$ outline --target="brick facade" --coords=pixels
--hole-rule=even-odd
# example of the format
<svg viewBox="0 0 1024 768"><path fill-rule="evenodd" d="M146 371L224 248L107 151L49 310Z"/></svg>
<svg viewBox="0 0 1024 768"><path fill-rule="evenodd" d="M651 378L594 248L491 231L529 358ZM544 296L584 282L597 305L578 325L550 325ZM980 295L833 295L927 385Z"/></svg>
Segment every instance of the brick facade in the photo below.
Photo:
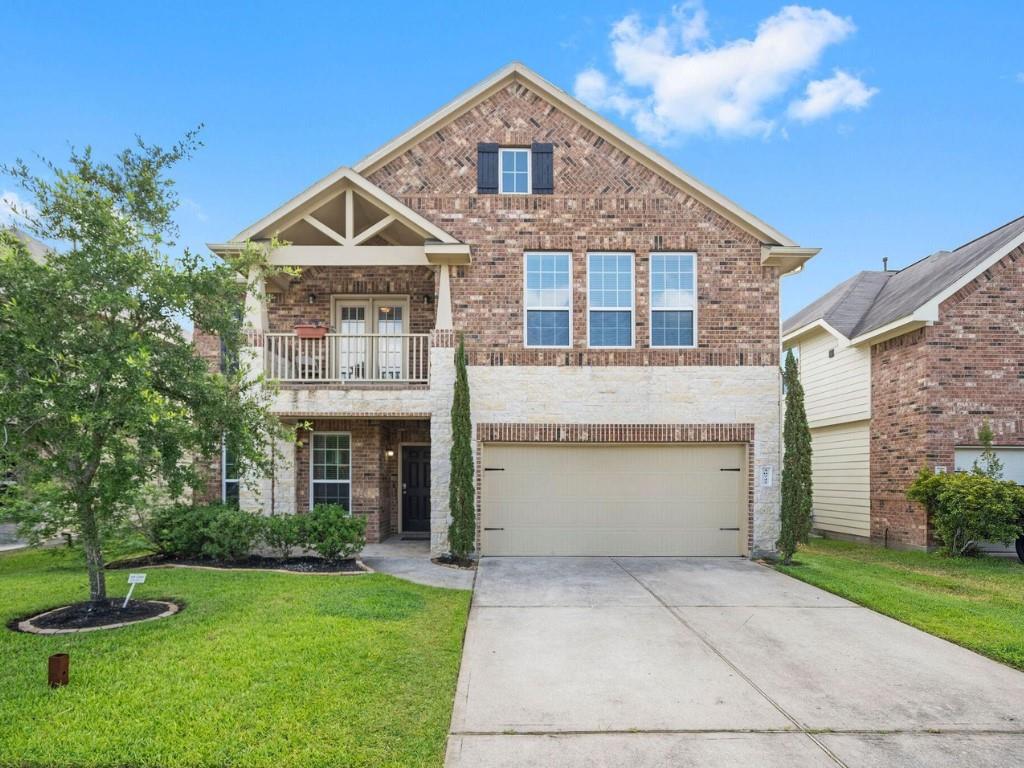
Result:
<svg viewBox="0 0 1024 768"><path fill-rule="evenodd" d="M906 499L906 489L922 466L954 468L955 446L977 445L977 432L986 419L993 429L997 446L1024 446L1024 249L1018 249L941 304L938 323L872 347L871 496L871 538L896 545L923 547L931 543L924 509Z"/></svg>
<svg viewBox="0 0 1024 768"><path fill-rule="evenodd" d="M222 472L221 457L219 453L215 456L198 460L197 465L203 476L203 484L193 495L194 501L201 504L219 502L222 498ZM193 342L198 355L206 361L211 370L218 370L221 364L221 346L219 338L215 335L195 329L193 333Z"/></svg>
<svg viewBox="0 0 1024 768"><path fill-rule="evenodd" d="M429 420L315 419L311 423L314 432L345 432L351 435L351 485L352 513L367 517L367 541L376 542L399 530L399 507L397 490L399 480L401 443L430 443ZM295 452L296 496L296 509L301 513L309 510L310 501L311 433L302 431ZM385 456L386 450L394 450L394 457Z"/></svg>
<svg viewBox="0 0 1024 768"><path fill-rule="evenodd" d="M761 243L524 86L519 83L506 86L369 175L370 180L472 247L472 264L452 269L453 325L464 332L471 365L777 365L779 357L778 277L776 269L761 267ZM573 310L572 335L575 353L523 348L523 252L531 250L572 251ZM684 250L697 252L698 350L649 350L648 263L651 250ZM599 250L634 252L636 350L587 352L586 252ZM477 142L528 146L533 140L554 143L554 195L476 195Z"/></svg>
<svg viewBox="0 0 1024 768"><path fill-rule="evenodd" d="M268 310L268 332L291 332L296 323L318 322L333 327L337 319L331 316L331 295L377 296L384 295L408 296L409 303L408 333L429 333L434 326L436 288L434 270L425 266L365 267L320 267L304 267L300 276L292 279L287 291L271 295ZM311 294L314 298L313 304L309 301Z"/></svg>

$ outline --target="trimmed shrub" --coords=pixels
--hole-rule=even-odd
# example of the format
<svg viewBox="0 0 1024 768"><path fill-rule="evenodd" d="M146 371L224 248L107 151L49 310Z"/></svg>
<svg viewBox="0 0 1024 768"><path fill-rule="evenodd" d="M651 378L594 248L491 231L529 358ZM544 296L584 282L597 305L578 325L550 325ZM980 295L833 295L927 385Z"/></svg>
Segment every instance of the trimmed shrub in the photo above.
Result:
<svg viewBox="0 0 1024 768"><path fill-rule="evenodd" d="M365 545L365 536L366 522L365 518L353 516L340 505L326 504L317 506L304 516L303 524L305 544L327 560L350 559L359 553Z"/></svg>
<svg viewBox="0 0 1024 768"><path fill-rule="evenodd" d="M234 507L220 504L194 506L178 505L160 510L155 514L151 526L151 538L158 551L167 556L183 558L209 558L217 560L238 560L248 556L262 529L262 518Z"/></svg>
<svg viewBox="0 0 1024 768"><path fill-rule="evenodd" d="M262 519L263 529L261 535L262 542L279 557L283 559L290 558L294 549L303 545L305 536L303 515L274 515Z"/></svg>
<svg viewBox="0 0 1024 768"><path fill-rule="evenodd" d="M907 497L924 505L945 551L952 556L974 555L981 541L994 541L1008 545L1024 532L1024 487L979 472L936 474L924 467L907 492Z"/></svg>
<svg viewBox="0 0 1024 768"><path fill-rule="evenodd" d="M182 504L159 508L154 514L149 525L149 539L158 552L169 557L196 558L201 557L208 530L212 520L217 515L217 506L210 505L194 506Z"/></svg>
<svg viewBox="0 0 1024 768"><path fill-rule="evenodd" d="M263 517L230 506L218 505L217 513L213 517L207 529L202 551L203 556L216 560L231 561L244 559L250 554L263 529Z"/></svg>

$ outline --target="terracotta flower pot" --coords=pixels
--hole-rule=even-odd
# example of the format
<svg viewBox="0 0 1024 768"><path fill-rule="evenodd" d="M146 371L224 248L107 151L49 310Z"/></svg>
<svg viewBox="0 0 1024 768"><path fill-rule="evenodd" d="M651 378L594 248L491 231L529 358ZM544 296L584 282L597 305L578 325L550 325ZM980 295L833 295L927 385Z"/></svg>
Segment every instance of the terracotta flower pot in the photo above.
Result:
<svg viewBox="0 0 1024 768"><path fill-rule="evenodd" d="M327 326L311 324L296 324L293 329L297 337L303 339L319 339L324 337L327 333Z"/></svg>

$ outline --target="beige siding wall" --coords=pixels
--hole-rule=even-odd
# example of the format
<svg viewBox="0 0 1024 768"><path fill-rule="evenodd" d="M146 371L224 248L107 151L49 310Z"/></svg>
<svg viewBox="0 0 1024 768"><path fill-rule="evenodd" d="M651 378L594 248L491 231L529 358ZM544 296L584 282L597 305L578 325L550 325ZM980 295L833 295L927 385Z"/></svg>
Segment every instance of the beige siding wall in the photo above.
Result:
<svg viewBox="0 0 1024 768"><path fill-rule="evenodd" d="M866 537L870 535L869 421L856 422L812 429L812 465L814 526L816 530Z"/></svg>
<svg viewBox="0 0 1024 768"><path fill-rule="evenodd" d="M845 347L831 334L823 330L818 330L802 338L795 346L799 346L801 379L805 392L805 406L810 427L814 427L866 419L870 418L870 351L851 347ZM834 350L834 357L829 357L829 350Z"/></svg>

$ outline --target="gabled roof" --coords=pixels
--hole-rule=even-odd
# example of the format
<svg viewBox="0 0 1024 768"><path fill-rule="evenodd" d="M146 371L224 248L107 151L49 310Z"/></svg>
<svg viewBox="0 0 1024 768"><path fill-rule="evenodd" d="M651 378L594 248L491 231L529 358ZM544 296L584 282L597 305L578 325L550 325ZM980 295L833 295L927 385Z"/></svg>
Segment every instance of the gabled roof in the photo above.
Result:
<svg viewBox="0 0 1024 768"><path fill-rule="evenodd" d="M939 251L899 271L888 272L874 271L861 272L842 283L785 321L783 325L783 337L792 338L817 325L822 326L855 344L873 340L884 334L891 336L938 320L938 305L1016 248L1024 244L1024 217L1020 217L951 251Z"/></svg>
<svg viewBox="0 0 1024 768"><path fill-rule="evenodd" d="M364 179L429 134L436 131L510 83L519 81L574 118L581 121L622 151L660 175L767 245L796 246L795 242L742 208L718 192L689 175L673 163L591 110L571 95L550 83L520 62L512 62L491 75L354 165L351 169L340 168L270 216L279 215L301 198L330 181L343 171L356 172ZM241 232L235 239L251 236L269 217Z"/></svg>
<svg viewBox="0 0 1024 768"><path fill-rule="evenodd" d="M236 235L231 242L243 242L251 238L275 234L285 227L276 230L274 225L279 225L294 217L297 212L307 209L312 209L335 196L347 181L365 197L391 213L415 230L419 230L426 238L445 243L458 243L457 239L349 167L343 166L311 186L275 210Z"/></svg>

